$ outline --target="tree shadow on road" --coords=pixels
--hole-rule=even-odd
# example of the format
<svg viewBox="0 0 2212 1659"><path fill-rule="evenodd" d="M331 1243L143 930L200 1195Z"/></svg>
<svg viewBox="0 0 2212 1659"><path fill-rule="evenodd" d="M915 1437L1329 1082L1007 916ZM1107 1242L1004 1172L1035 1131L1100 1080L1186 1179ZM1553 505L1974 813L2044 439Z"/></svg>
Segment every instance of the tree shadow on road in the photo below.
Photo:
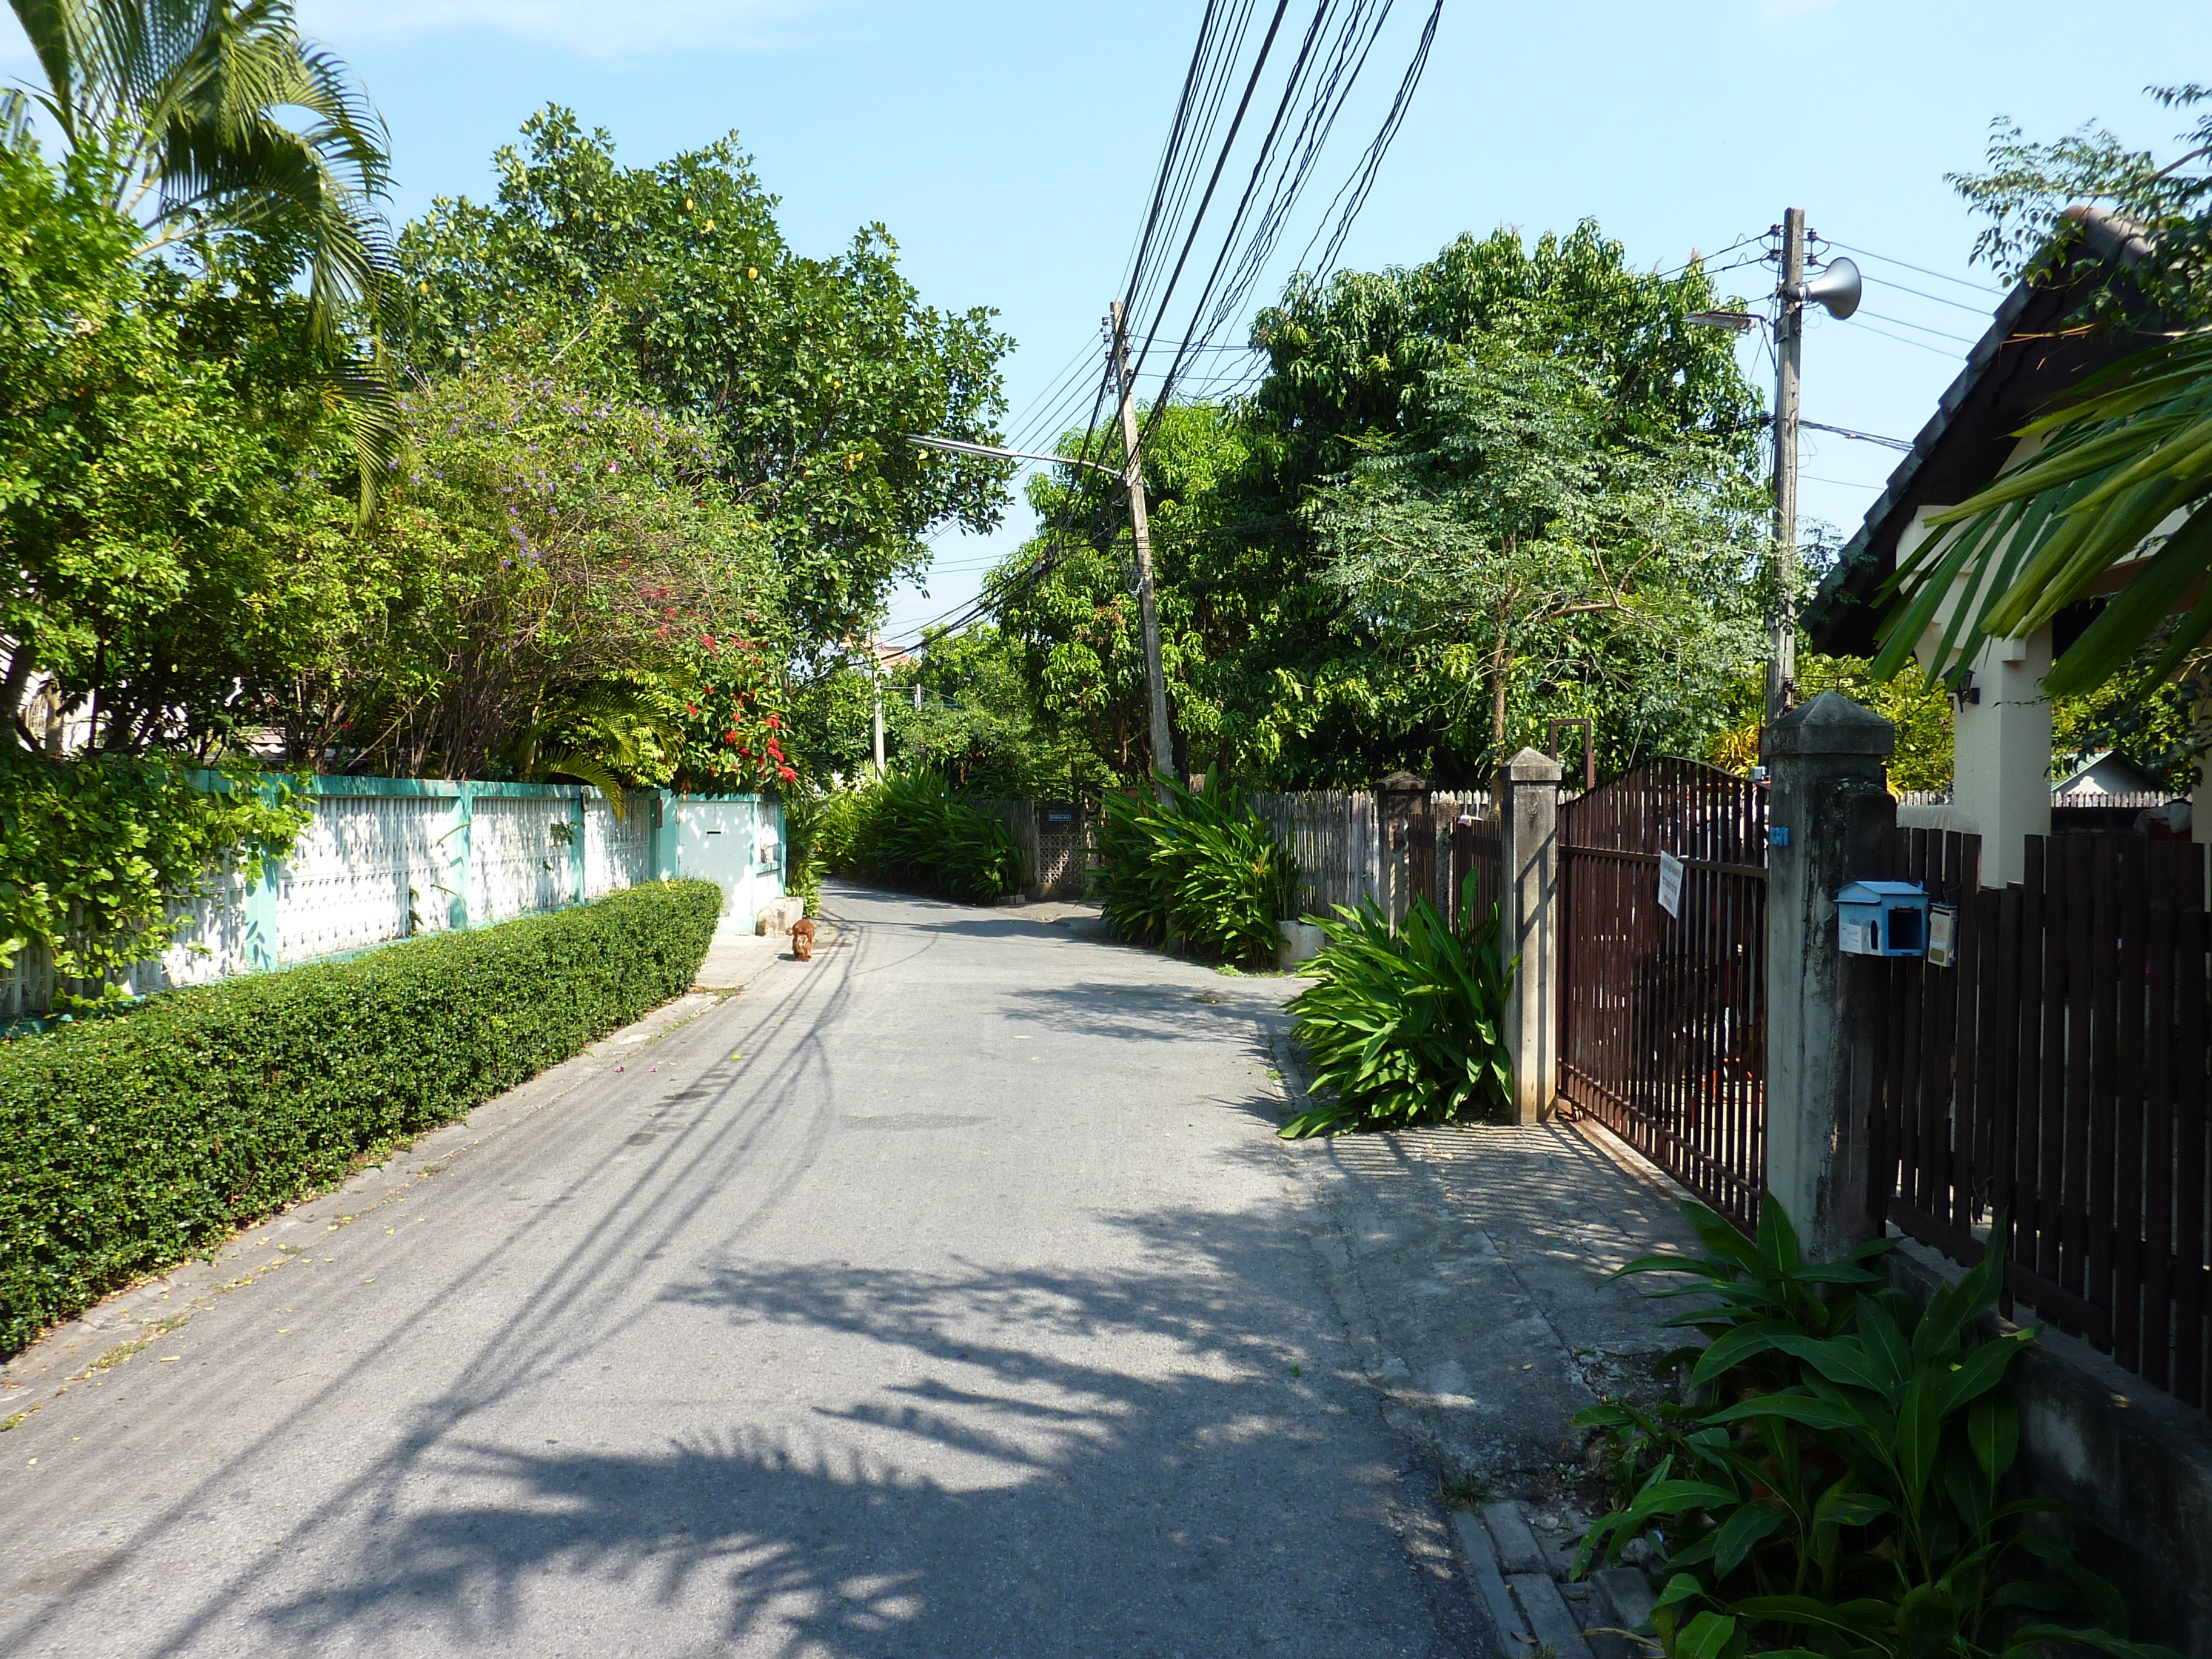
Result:
<svg viewBox="0 0 2212 1659"><path fill-rule="evenodd" d="M728 1266L679 1285L666 1300L706 1316L700 1335L725 1356L834 1352L849 1386L793 1383L793 1400L751 1420L678 1429L655 1454L447 1439L416 1459L410 1480L453 1495L428 1504L398 1504L337 1584L265 1615L271 1636L304 1648L365 1643L398 1650L426 1626L456 1644L498 1645L570 1606L582 1626L629 1607L644 1624L718 1650L834 1655L1312 1655L1316 1659L1455 1651L1459 1592L1442 1568L1418 1569L1399 1528L1439 1561L1446 1553L1420 1481L1410 1482L1314 1275L1311 1247L1285 1218L1162 1210L1121 1218L1128 1261L1097 1270L869 1271L836 1264Z"/></svg>

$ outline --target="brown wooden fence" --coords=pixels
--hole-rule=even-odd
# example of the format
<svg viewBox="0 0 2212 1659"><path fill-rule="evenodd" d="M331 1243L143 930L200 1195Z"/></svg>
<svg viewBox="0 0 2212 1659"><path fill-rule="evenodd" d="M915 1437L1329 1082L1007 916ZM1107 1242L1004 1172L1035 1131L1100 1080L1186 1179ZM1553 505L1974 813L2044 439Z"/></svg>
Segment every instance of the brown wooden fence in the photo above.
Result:
<svg viewBox="0 0 2212 1659"><path fill-rule="evenodd" d="M2006 1288L2046 1321L2108 1350L2117 1363L2193 1405L2205 1406L2212 1290L2212 1191L2208 1191L2207 1096L2212 1048L2205 848L2127 836L2029 837L2022 881L1996 890L1979 888L1978 837L1901 830L1892 845L1889 873L1959 907L1960 941L1954 967L1903 957L1887 963L1875 1030L1881 1060L1872 1199L1874 1214L1968 1265L1980 1261L1990 1222L2001 1212L2013 1218Z"/></svg>
<svg viewBox="0 0 2212 1659"><path fill-rule="evenodd" d="M1559 820L1561 928L1560 1092L1568 1110L1602 1122L1741 1226L1753 1226L1765 1182L1764 1109L1766 945L1766 787L1692 760L1658 759L1641 765L1562 805ZM1662 853L1681 861L1680 896L1672 915L1660 903Z"/></svg>
<svg viewBox="0 0 2212 1659"><path fill-rule="evenodd" d="M1469 906L1469 921L1477 929L1486 921L1501 895L1501 848L1498 822L1485 804L1475 811L1457 815L1449 828L1449 872L1438 902L1446 907ZM1456 927L1462 915L1458 908L1445 908Z"/></svg>

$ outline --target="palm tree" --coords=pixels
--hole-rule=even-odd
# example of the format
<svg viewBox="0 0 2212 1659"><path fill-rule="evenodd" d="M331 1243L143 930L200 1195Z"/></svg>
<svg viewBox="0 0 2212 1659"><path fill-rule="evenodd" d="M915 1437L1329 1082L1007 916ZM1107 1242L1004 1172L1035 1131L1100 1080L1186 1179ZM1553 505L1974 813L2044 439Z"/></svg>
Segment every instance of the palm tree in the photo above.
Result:
<svg viewBox="0 0 2212 1659"><path fill-rule="evenodd" d="M2212 330L2190 331L2103 371L2021 433L2046 441L1972 499L1933 516L1931 534L1899 567L1893 586L1903 602L1893 612L1873 671L1884 678L1900 668L1951 592L1963 582L1966 596L1946 624L1936 665L1970 661L1990 638L2027 635L2100 586L2100 580L2162 535L2091 624L2057 661L2044 684L2051 696L2077 695L2103 684L2164 631L2152 678L2169 678L2212 634Z"/></svg>
<svg viewBox="0 0 2212 1659"><path fill-rule="evenodd" d="M392 397L379 363L377 313L386 295L389 243L378 205L388 185L388 143L383 124L345 65L328 51L301 38L288 0L10 0L48 82L37 98L72 151L98 159L112 205L144 228L143 258L179 241L210 245L239 235L294 248L307 273L312 319L324 345L346 367L333 375L362 462L363 505L393 430Z"/></svg>

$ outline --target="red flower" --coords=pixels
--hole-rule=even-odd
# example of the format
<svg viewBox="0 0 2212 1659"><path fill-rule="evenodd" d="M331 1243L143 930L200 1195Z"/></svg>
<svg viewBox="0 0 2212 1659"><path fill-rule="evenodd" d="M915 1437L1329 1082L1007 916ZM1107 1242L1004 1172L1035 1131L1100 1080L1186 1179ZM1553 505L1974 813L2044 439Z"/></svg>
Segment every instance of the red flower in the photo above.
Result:
<svg viewBox="0 0 2212 1659"><path fill-rule="evenodd" d="M701 712L699 705L693 703L687 703L687 714L696 716Z"/></svg>
<svg viewBox="0 0 2212 1659"><path fill-rule="evenodd" d="M777 768L780 780L787 784L795 781L796 775L795 770L787 764Z"/></svg>
<svg viewBox="0 0 2212 1659"><path fill-rule="evenodd" d="M770 730L781 730L781 723L778 715L770 713L766 718L766 724Z"/></svg>

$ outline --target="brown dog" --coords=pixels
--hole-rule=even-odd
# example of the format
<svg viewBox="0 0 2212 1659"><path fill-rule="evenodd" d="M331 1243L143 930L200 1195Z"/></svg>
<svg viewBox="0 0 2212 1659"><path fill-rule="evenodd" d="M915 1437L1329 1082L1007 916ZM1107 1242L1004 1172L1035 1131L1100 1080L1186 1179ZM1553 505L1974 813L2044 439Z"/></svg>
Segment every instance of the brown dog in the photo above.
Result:
<svg viewBox="0 0 2212 1659"><path fill-rule="evenodd" d="M812 919L802 918L793 925L791 931L793 957L801 962L810 960L813 952L816 933L816 925Z"/></svg>

